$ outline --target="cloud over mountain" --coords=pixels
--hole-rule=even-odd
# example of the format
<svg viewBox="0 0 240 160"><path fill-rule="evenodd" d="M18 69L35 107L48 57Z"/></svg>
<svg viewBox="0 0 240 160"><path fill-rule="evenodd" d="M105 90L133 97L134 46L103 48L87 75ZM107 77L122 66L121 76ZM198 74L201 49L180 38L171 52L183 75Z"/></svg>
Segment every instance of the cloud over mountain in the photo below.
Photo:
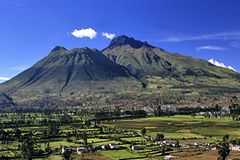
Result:
<svg viewBox="0 0 240 160"><path fill-rule="evenodd" d="M6 81L10 79L11 78L5 77L0 77L0 81Z"/></svg>
<svg viewBox="0 0 240 160"><path fill-rule="evenodd" d="M234 71L238 71L231 66L228 66L221 62L219 62L215 60L212 58L207 61L217 66L230 69Z"/></svg>
<svg viewBox="0 0 240 160"><path fill-rule="evenodd" d="M92 28L89 28L85 29L81 29L77 30L76 28L73 32L70 33L75 37L78 38L82 38L87 37L91 39L95 38L97 36L97 32L93 29Z"/></svg>
<svg viewBox="0 0 240 160"><path fill-rule="evenodd" d="M112 33L110 33L102 32L102 36L108 39L113 39L116 35Z"/></svg>

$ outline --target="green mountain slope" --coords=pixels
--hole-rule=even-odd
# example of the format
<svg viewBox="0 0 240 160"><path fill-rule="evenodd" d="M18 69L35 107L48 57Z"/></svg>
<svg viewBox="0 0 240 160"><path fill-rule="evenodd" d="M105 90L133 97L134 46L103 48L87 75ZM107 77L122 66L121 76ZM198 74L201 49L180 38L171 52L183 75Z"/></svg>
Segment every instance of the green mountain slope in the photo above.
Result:
<svg viewBox="0 0 240 160"><path fill-rule="evenodd" d="M110 59L114 62L123 66L124 66L129 69L131 73L135 75L144 74L160 76L172 75L174 69L170 63L154 52L155 47L151 46L147 42L143 42L135 40L126 36L121 36L112 40L110 44L107 48L103 50L103 53Z"/></svg>
<svg viewBox="0 0 240 160"><path fill-rule="evenodd" d="M54 48L47 56L28 69L6 82L0 85L0 92L4 93L12 97L14 102L24 104L29 101L33 102L52 97L58 100L85 103L93 104L91 103L110 103L110 100L123 103L130 100L139 101L155 97L174 97L179 101L186 97L183 101L183 105L190 96L194 101L199 97L220 95L240 92L240 74L225 68L215 66L205 60L190 57L179 54L174 54L148 44L147 42L142 42L126 36L121 36L113 39L109 46L101 52L95 49L85 48L77 48L69 50L59 46Z"/></svg>
<svg viewBox="0 0 240 160"><path fill-rule="evenodd" d="M142 42L126 36L119 36L112 40L109 46L103 50L103 53L113 61L129 69L133 74L137 74L140 72L146 75L157 76L155 75L162 76L174 76L178 77L185 76L205 76L219 78L240 78L239 74L229 69L218 67L212 64L205 60L193 58L188 56L184 56L180 54L173 54L166 51L160 48L154 47L150 45L146 42Z"/></svg>
<svg viewBox="0 0 240 160"><path fill-rule="evenodd" d="M78 94L91 92L108 91L114 91L120 89L117 85L128 88L126 87L132 83L138 83L135 78L131 76L127 70L123 67L111 61L102 54L102 53L95 49L84 48L68 50L62 47L55 47L48 56L44 58L28 69L0 86L0 90L11 95L19 97L20 96L25 96L36 97L40 95L45 95L49 94L53 95L72 94ZM124 81L129 81L128 83L124 83Z"/></svg>

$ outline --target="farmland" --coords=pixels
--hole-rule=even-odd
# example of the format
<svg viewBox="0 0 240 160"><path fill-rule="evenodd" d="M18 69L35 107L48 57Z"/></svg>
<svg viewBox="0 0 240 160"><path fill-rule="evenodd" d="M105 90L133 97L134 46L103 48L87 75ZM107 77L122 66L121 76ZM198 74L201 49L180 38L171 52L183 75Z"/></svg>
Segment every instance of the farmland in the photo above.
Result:
<svg viewBox="0 0 240 160"><path fill-rule="evenodd" d="M214 160L218 157L217 149L211 150L220 143L225 135L229 136L228 142L234 141L238 144L240 137L240 125L239 121L234 121L231 117L227 116L214 118L208 118L203 116L181 115L171 115L167 116L135 118L133 117L104 120L92 118L97 116L92 112L73 110L67 110L65 111L56 111L53 113L43 113L38 112L32 113L1 113L0 124L1 128L0 137L1 141L0 148L0 154L1 158L23 159L51 159L55 160L60 159L111 159L115 160L120 159L163 159L169 156L171 159L190 159L196 156L203 160L209 153ZM229 157L240 157L240 151L231 151Z"/></svg>

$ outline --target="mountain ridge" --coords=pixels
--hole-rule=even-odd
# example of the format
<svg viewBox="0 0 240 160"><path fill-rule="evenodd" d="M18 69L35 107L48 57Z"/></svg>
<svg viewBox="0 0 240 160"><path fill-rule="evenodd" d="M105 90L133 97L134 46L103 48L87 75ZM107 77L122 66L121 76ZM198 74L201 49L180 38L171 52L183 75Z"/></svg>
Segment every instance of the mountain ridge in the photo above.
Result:
<svg viewBox="0 0 240 160"><path fill-rule="evenodd" d="M221 68L214 65L205 60L197 58L194 58L190 56L185 56L181 54L167 52L164 49L149 45L143 45L146 43L141 41L130 38L125 36L121 36L112 40L109 46L102 50L105 55L114 62L124 66L130 70L135 75L135 70L140 71L144 74L149 75L153 75L159 72L161 76L164 71L170 75L180 76L184 75L203 76L210 76L217 77L221 78L221 76L229 77L229 75L238 78L240 77L238 73L231 70L225 68ZM150 70L156 70L157 66L158 70L152 73L146 68L148 61L149 60L154 63ZM136 48L131 46L132 42L133 44L137 43L142 45ZM132 39L124 41L127 43L121 43L122 37L126 39ZM161 64L158 64L157 59L162 59ZM115 43L120 45L110 45ZM224 71L224 74L219 73ZM154 57L151 59L148 57ZM130 58L133 61L129 61ZM121 41L118 43L117 41ZM133 66L133 69L131 68Z"/></svg>
<svg viewBox="0 0 240 160"><path fill-rule="evenodd" d="M214 90L221 90L221 92L235 92L240 90L240 74L225 68L218 67L204 60L165 51L165 50L124 35L113 39L109 46L101 51L87 47L68 49L62 46L57 46L53 48L47 56L40 60L31 67L16 76L10 80L0 85L0 91L12 97L14 101L28 101L32 99L38 99L45 96L57 96L61 98L73 99L87 95L103 94L110 95L130 93L134 95L139 92L142 97L147 92L155 92L175 90L177 88L182 88L186 90L191 87L200 88L212 89L212 92L219 94ZM202 91L197 91L197 94L203 94ZM167 85L170 88L163 88Z"/></svg>

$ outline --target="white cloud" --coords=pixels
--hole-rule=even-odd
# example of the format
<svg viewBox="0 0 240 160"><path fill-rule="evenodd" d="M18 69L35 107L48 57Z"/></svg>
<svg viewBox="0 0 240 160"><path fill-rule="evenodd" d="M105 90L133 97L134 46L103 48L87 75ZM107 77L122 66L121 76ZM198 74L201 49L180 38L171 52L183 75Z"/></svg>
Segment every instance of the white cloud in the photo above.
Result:
<svg viewBox="0 0 240 160"><path fill-rule="evenodd" d="M6 81L11 79L7 77L0 77L0 81Z"/></svg>
<svg viewBox="0 0 240 160"><path fill-rule="evenodd" d="M209 60L207 61L210 62L210 63L220 67L227 68L232 70L236 72L237 70L232 67L233 66L228 66L221 62L219 62L215 60L212 58Z"/></svg>
<svg viewBox="0 0 240 160"><path fill-rule="evenodd" d="M190 36L192 35L176 36L169 37L167 38L162 40L162 41L171 42L180 42L185 41L202 40L240 40L240 31L235 31L237 32L225 32L209 34L198 35Z"/></svg>
<svg viewBox="0 0 240 160"><path fill-rule="evenodd" d="M221 51L225 50L226 48L221 47L217 46L200 46L202 47L197 47L196 50L199 51L204 50L208 50Z"/></svg>
<svg viewBox="0 0 240 160"><path fill-rule="evenodd" d="M97 34L97 33L94 29L90 28L86 28L88 29L82 29L78 30L76 29L72 32L71 33L74 37L79 38L87 37L91 39L95 38Z"/></svg>
<svg viewBox="0 0 240 160"><path fill-rule="evenodd" d="M109 39L113 39L116 35L111 33L102 32L102 36L104 36L104 37Z"/></svg>

